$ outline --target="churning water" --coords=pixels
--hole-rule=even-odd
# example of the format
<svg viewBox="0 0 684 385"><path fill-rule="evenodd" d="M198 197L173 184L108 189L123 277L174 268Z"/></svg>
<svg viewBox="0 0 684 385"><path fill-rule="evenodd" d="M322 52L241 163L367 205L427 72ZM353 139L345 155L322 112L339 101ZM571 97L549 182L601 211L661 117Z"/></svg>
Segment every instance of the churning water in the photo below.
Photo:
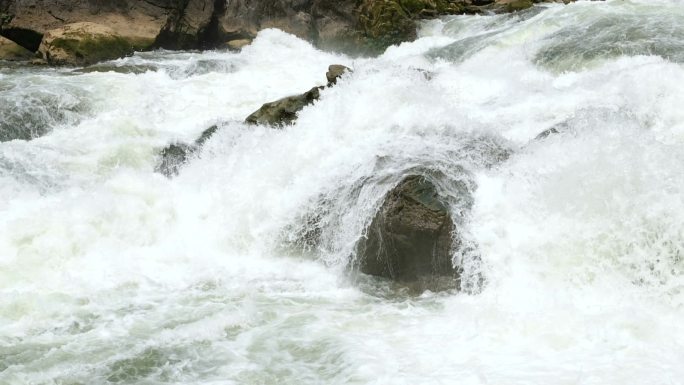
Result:
<svg viewBox="0 0 684 385"><path fill-rule="evenodd" d="M451 17L424 23L419 40L389 48L380 58L358 59L318 51L305 42L276 30L265 30L243 52L148 52L85 69L42 69L3 65L0 74L0 384L602 384L684 384L684 6L677 1L614 1L540 7L514 15ZM467 246L453 257L464 269L463 291L413 295L382 281L348 271L356 244L385 193L405 175L417 171L443 174L453 211L463 215L458 234ZM328 64L342 63L354 69L283 130L246 126L241 121L263 103L322 84ZM216 122L222 128L173 180L153 172L160 148L177 141L191 142ZM537 134L554 126L559 133L536 141ZM307 232L318 233L318 244L301 242Z"/></svg>

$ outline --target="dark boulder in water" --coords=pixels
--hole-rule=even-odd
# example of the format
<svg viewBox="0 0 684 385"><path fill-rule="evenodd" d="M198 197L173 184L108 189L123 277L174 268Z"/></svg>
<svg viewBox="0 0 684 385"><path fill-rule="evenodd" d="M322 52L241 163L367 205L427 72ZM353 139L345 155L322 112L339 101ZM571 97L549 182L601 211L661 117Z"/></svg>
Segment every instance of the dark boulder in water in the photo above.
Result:
<svg viewBox="0 0 684 385"><path fill-rule="evenodd" d="M261 108L250 115L246 119L246 123L255 124L277 126L281 126L293 123L297 117L297 113L306 106L312 103L319 98L322 87L315 87L302 94L286 97L273 102L264 104Z"/></svg>
<svg viewBox="0 0 684 385"><path fill-rule="evenodd" d="M218 125L214 125L203 132L199 138L192 144L178 143L171 144L162 150L159 157L160 158L159 162L155 168L155 172L158 172L170 178L179 174L180 169L194 153L198 151L209 138L215 134L218 129Z"/></svg>
<svg viewBox="0 0 684 385"><path fill-rule="evenodd" d="M342 65L334 64L335 65L330 65L326 74L326 77L328 81L328 87L335 85L338 79L346 73L352 70L347 67Z"/></svg>
<svg viewBox="0 0 684 385"><path fill-rule="evenodd" d="M245 122L249 124L269 125L275 127L291 124L297 119L297 113L307 106L320 98L320 91L325 87L317 86L302 94L290 96L271 102L265 104L246 118ZM326 76L328 82L327 86L330 87L334 86L339 78L346 73L352 71L347 67L342 65L334 64L329 66Z"/></svg>
<svg viewBox="0 0 684 385"><path fill-rule="evenodd" d="M414 175L405 178L387 194L382 205L367 230L367 236L359 241L357 248L357 260L360 271L366 274L383 277L420 289L438 290L456 287L459 272L452 264L452 251L457 241L453 239L454 225L446 202L439 194L435 185L423 176Z"/></svg>

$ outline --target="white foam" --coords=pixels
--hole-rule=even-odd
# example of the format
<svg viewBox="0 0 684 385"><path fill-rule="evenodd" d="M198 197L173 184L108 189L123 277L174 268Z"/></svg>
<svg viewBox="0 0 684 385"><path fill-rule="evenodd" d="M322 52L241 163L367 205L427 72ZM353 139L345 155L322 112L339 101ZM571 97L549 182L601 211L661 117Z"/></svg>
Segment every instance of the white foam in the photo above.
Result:
<svg viewBox="0 0 684 385"><path fill-rule="evenodd" d="M417 41L393 47L376 59L357 59L321 52L293 36L268 29L241 52L148 53L109 63L121 67L155 68L141 73L18 72L2 77L0 81L38 81L49 90L73 89L90 103L77 122L57 124L48 135L29 141L0 142L0 368L0 383L154 382L213 383L537 384L680 384L684 346L682 277L684 158L683 65L655 56L612 57L563 73L534 63L535 54L567 19L579 24L601 5L629 13L644 8L649 16L658 12L650 2L611 2L606 5L584 2L565 7L559 5L525 20L505 16L459 17L428 23ZM480 294L428 293L416 298L393 294L385 285L351 276L344 271L358 239L384 194L405 172L419 166L477 183L472 211L465 219L463 234L478 246L486 284ZM242 119L265 102L323 85L328 64L342 63L355 69L300 113L297 123L281 130L243 125ZM216 121L222 128L173 180L153 173L158 149L174 141L191 141ZM431 52L460 40L494 31L500 35L456 61L432 57ZM293 244L309 219L317 217L325 222L320 247L302 254ZM493 159L479 149L489 147L516 150L508 161L488 167ZM538 133L562 122L565 132L534 142ZM675 3L662 2L664 20Z"/></svg>

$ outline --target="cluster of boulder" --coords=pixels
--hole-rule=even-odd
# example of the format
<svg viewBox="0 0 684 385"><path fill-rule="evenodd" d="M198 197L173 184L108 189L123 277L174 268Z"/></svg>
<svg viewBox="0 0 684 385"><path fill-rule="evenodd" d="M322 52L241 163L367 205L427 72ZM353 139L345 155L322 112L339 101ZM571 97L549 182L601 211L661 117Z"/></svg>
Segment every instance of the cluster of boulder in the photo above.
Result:
<svg viewBox="0 0 684 385"><path fill-rule="evenodd" d="M354 268L366 274L386 278L416 291L453 289L457 287L459 272L452 262L452 252L460 246L460 241L453 237L455 226L448 204L428 174L415 173L407 176L388 192L367 230L366 235L357 242ZM322 87L315 87L305 93L287 97L266 104L246 118L245 123L269 126L277 130L295 121L299 111L319 98ZM182 165L219 129L216 125L206 129L193 144L175 143L161 150L156 171L170 177L177 175ZM331 65L326 75L328 88L334 86L340 77L352 70L342 65Z"/></svg>
<svg viewBox="0 0 684 385"><path fill-rule="evenodd" d="M446 14L497 12L512 12L531 7L534 3L554 0L306 0L297 1L273 0L122 0L109 2L98 0L0 0L0 60L25 60L37 54L48 64L86 65L127 55L135 51L158 48L175 49L207 49L221 47L238 49L251 41L260 29L274 27L307 39L322 48L364 54L379 52L387 46L416 38L416 20ZM452 261L452 255L460 246L460 240L454 236L457 229L448 204L429 175L413 174L406 176L386 194L377 212L356 247L355 268L366 274L383 277L423 290L438 290L456 287L460 273ZM319 98L322 87L314 87L306 92L265 104L246 119L246 123L264 125L279 128L294 121L299 111ZM183 164L219 129L212 125L193 144L175 143L162 150L156 170L169 177L176 175ZM340 65L332 65L326 75L330 88L350 69ZM559 131L555 126L539 135L539 140Z"/></svg>
<svg viewBox="0 0 684 385"><path fill-rule="evenodd" d="M112 1L92 0L0 0L0 35L33 53L49 64L83 65L127 55L135 51L159 48L170 49L210 49L223 47L237 49L249 43L262 28L278 28L311 42L324 49L336 50L354 54L374 54L390 45L415 38L417 20L445 14L470 14L492 12L511 12L531 7L535 3L562 0L306 0L296 1L274 0L125 0ZM16 59L26 57L26 52L2 41L0 59Z"/></svg>
<svg viewBox="0 0 684 385"><path fill-rule="evenodd" d="M351 268L368 275L385 278L415 293L420 293L426 290L437 291L459 289L461 269L453 263L453 256L462 246L462 241L458 236L458 218L453 217L448 199L438 186L443 184L444 175L420 171L406 174L383 198L379 208L366 229L365 233L357 242ZM298 112L318 99L324 87L318 86L302 94L290 96L265 104L245 119L246 124L270 126L275 129L280 129L296 120ZM180 169L219 128L215 125L205 130L193 144L175 143L161 150L156 170L170 178L178 174ZM326 75L328 87L333 87L342 76L352 70L342 65L331 65ZM538 141L567 130L566 123L561 123L542 132L534 139ZM500 154L492 154L495 163L506 161L509 153L505 151ZM306 234L306 245L317 242L317 236ZM470 194L469 188L458 189L459 194Z"/></svg>
<svg viewBox="0 0 684 385"><path fill-rule="evenodd" d="M246 118L245 123L252 125L262 125L279 128L292 123L296 120L298 112L320 98L320 91L326 87L317 86L301 94L286 97L265 104ZM190 156L198 151L206 141L218 131L218 126L214 125L204 131L193 144L181 143L173 143L161 151L159 161L154 170L169 177L177 175L180 169ZM346 66L335 64L330 66L326 74L327 88L335 85L338 79L351 70Z"/></svg>

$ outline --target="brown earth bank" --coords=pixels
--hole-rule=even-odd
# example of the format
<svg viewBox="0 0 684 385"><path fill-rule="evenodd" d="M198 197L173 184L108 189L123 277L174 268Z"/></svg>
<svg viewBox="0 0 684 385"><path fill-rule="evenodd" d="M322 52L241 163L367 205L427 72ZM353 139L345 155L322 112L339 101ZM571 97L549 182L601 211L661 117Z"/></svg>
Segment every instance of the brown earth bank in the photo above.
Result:
<svg viewBox="0 0 684 385"><path fill-rule="evenodd" d="M158 48L173 49L189 49L238 48L246 44L263 28L277 28L312 42L321 48L353 54L370 55L380 52L389 45L414 39L416 32L416 20L447 14L467 14L501 12L512 12L531 7L534 3L560 0L288 0L7 0L0 0L0 35L33 52L38 52L43 43L40 55L51 64L80 64L121 57L133 51ZM45 36L70 35L69 42L59 44L60 52L52 54L43 40ZM97 47L98 34L93 35L91 31L104 31L113 39L106 39L105 47ZM83 23L90 23L84 36L76 36L75 30L83 29ZM56 55L61 59L52 60ZM91 48L97 52L91 54Z"/></svg>

